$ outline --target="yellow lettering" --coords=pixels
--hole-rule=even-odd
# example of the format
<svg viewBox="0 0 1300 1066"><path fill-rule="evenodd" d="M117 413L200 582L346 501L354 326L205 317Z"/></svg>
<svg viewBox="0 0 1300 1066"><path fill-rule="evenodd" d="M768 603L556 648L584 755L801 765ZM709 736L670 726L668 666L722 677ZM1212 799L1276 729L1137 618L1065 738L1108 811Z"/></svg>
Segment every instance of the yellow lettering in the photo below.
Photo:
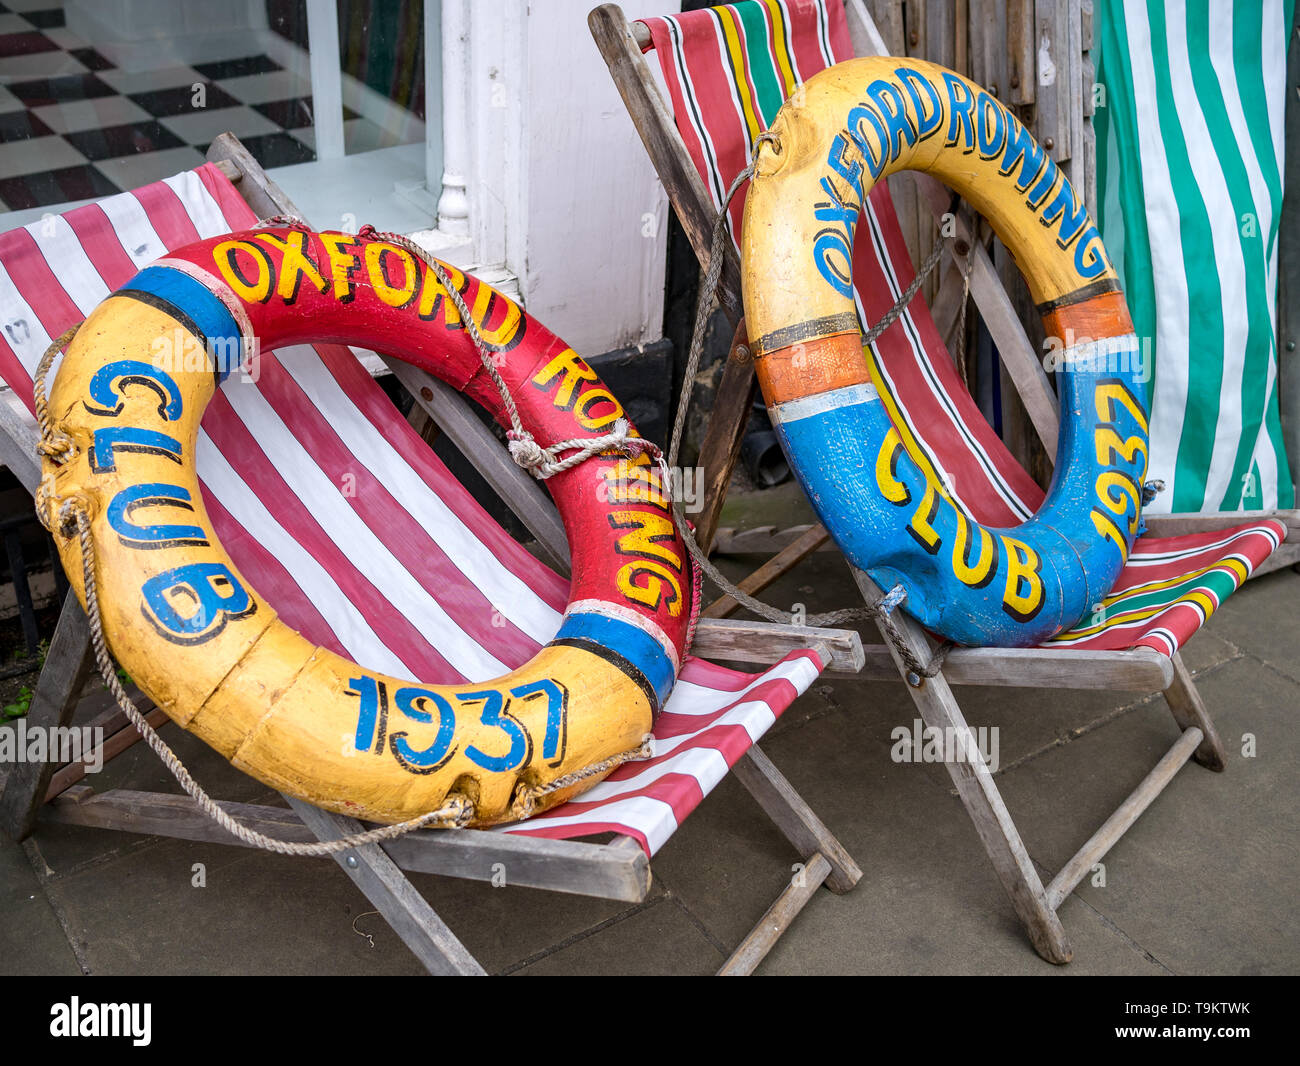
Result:
<svg viewBox="0 0 1300 1066"><path fill-rule="evenodd" d="M1123 439L1108 426L1101 426L1096 430L1095 437L1096 459L1101 466L1111 466L1116 455L1120 456L1129 464L1136 462L1136 456L1140 453L1143 457L1143 475L1146 467L1147 445L1141 437L1135 436Z"/></svg>
<svg viewBox="0 0 1300 1066"><path fill-rule="evenodd" d="M1094 393L1094 399L1097 416L1103 422L1114 422L1116 413L1116 404L1121 405L1129 411L1145 433L1149 430L1146 414L1139 402L1121 382L1107 382L1097 386Z"/></svg>
<svg viewBox="0 0 1300 1066"><path fill-rule="evenodd" d="M1041 574L1041 559L1033 549L1023 542L1010 537L1002 537L1007 563L1007 572L1003 600L1003 610L1018 621L1026 622L1032 619L1041 609L1045 600L1045 592Z"/></svg>
<svg viewBox="0 0 1300 1066"><path fill-rule="evenodd" d="M1104 505L1117 515L1122 516L1129 514L1129 533L1135 532L1140 512L1140 493L1136 485L1129 477L1117 471L1104 471L1098 476L1095 487L1098 497Z"/></svg>
<svg viewBox="0 0 1300 1066"><path fill-rule="evenodd" d="M1119 550L1123 559L1127 562L1128 554L1128 546L1127 539L1113 520L1103 511L1094 507L1090 512L1090 517L1098 533L1113 543Z"/></svg>
<svg viewBox="0 0 1300 1066"><path fill-rule="evenodd" d="M422 319L436 321L441 314L444 318L446 328L451 329L461 325L460 316L454 305L446 297L445 291L433 270L426 270L417 309L418 316ZM467 287L465 275L448 264L443 264L444 269L453 286L461 293Z"/></svg>
<svg viewBox="0 0 1300 1066"><path fill-rule="evenodd" d="M644 503L667 509L670 503L663 491L661 480L657 472L649 467L644 456L638 456L639 463L620 460L616 466L606 468L601 475L608 484L606 494L607 502L620 504L633 503Z"/></svg>
<svg viewBox="0 0 1300 1066"><path fill-rule="evenodd" d="M295 302L302 279L305 277L318 292L325 293L329 287L328 281L322 277L315 264L306 253L306 234L298 230L288 232L286 240L269 233L257 233L254 237L281 252L280 276L276 292L286 303L291 304Z"/></svg>
<svg viewBox="0 0 1300 1066"><path fill-rule="evenodd" d="M583 381L597 381L597 374L571 349L566 349L550 360L532 379L532 383L544 391L549 391L548 387L553 380L559 378L558 391L553 400L554 406L562 410L568 410L573 404L575 392Z"/></svg>
<svg viewBox="0 0 1300 1066"><path fill-rule="evenodd" d="M214 261L222 277L237 296L251 302L264 303L270 296L275 281L274 268L265 250L248 241L233 240L221 242L213 250ZM239 260L239 252L247 253L252 259L255 266L255 276L249 278Z"/></svg>
<svg viewBox="0 0 1300 1066"><path fill-rule="evenodd" d="M661 564L650 560L639 560L622 565L616 576L616 584L622 594L630 601L642 604L656 611L666 600L670 616L678 617L682 611L681 588L677 577Z"/></svg>
<svg viewBox="0 0 1300 1066"><path fill-rule="evenodd" d="M887 501L900 506L910 502L911 497L907 488L896 476L898 458L902 453L903 447L896 429L892 427L886 433L875 463L875 477L878 488Z"/></svg>
<svg viewBox="0 0 1300 1066"><path fill-rule="evenodd" d="M933 483L927 478L922 499L910 517L907 529L910 535L931 555L936 554L941 546L941 537L932 525L937 512L938 502Z"/></svg>
<svg viewBox="0 0 1300 1066"><path fill-rule="evenodd" d="M608 520L612 528L630 530L618 537L616 549L619 554L661 558L680 571L682 562L680 556L666 543L675 540L675 528L671 519L656 513L638 510L619 510L610 512Z"/></svg>
<svg viewBox="0 0 1300 1066"><path fill-rule="evenodd" d="M596 387L581 394L574 407L574 412L578 421L584 428L594 431L602 429L612 424L624 415L624 410L615 397L604 387ZM612 407L605 414L594 416L589 415L590 408L600 401L607 401Z"/></svg>
<svg viewBox="0 0 1300 1066"><path fill-rule="evenodd" d="M981 588L991 582L998 557L996 541L987 529L958 512L957 525L952 554L952 565L954 573L963 584L973 588ZM979 547L978 559L973 566L969 564L970 531L972 527L976 531Z"/></svg>
<svg viewBox="0 0 1300 1066"><path fill-rule="evenodd" d="M386 305L396 308L406 307L414 297L418 278L418 272L413 257L406 250L384 243L372 242L366 245L365 262L370 283L376 295ZM390 264L395 257L402 263L402 285L394 286L388 278L385 267L385 256Z"/></svg>
<svg viewBox="0 0 1300 1066"><path fill-rule="evenodd" d="M342 302L350 302L354 296L353 274L361 263L355 253L347 248L355 249L358 243L356 238L352 235L334 232L325 232L318 235L320 241L325 248L329 261L333 286L332 295Z"/></svg>

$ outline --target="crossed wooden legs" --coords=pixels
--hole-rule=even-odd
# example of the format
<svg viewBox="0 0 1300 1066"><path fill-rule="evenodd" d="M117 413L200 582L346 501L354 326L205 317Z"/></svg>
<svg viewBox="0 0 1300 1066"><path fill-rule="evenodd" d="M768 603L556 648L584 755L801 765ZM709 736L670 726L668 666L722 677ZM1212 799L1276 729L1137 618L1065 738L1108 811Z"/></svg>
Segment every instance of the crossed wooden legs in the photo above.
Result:
<svg viewBox="0 0 1300 1066"><path fill-rule="evenodd" d="M1140 784L1045 888L985 762L978 756L944 763L998 876L1037 951L1045 960L1062 965L1072 959L1072 949L1057 913L1062 902L1153 801L1190 757L1216 771L1227 765L1223 746L1181 657L1175 654L1173 680L1164 694L1181 732L1180 737ZM979 750L943 672L908 689L924 724L963 741L956 750L975 753ZM933 652L922 626L901 612L896 620L911 653L924 663ZM854 578L867 602L876 603L883 592L867 574L853 567ZM901 677L906 678L907 670L897 651L889 647Z"/></svg>

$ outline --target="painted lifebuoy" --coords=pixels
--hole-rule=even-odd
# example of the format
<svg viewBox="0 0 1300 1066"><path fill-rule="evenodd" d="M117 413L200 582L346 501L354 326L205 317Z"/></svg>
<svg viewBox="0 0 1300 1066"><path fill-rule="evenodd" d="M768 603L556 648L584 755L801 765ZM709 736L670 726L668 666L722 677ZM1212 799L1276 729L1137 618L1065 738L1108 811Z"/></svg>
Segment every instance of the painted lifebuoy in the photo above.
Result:
<svg viewBox="0 0 1300 1066"><path fill-rule="evenodd" d="M744 304L759 380L774 426L815 509L846 556L884 588L903 584L906 609L926 626L958 643L1028 647L1072 625L1108 593L1127 558L1138 528L1148 450L1148 428L1142 363L1127 306L1096 227L1056 163L1000 101L957 73L917 60L866 58L841 63L810 78L772 123L773 142L760 144L743 219L742 264ZM1061 421L1055 473L1046 501L1032 518L1014 529L985 528L961 509L905 430L891 422L884 381L873 379L863 355L852 285L852 245L861 208L875 183L904 168L927 171L960 193L987 217L1025 275L1049 337L1054 339Z"/></svg>
<svg viewBox="0 0 1300 1066"><path fill-rule="evenodd" d="M654 464L641 448L633 459L605 451L547 480L572 547L572 588L560 630L532 660L506 676L476 684L434 684L377 673L314 645L283 622L241 575L213 532L200 492L194 444L208 400L255 342L265 350L310 341L348 343L386 352L421 367L481 403L504 423L501 400L448 292L425 262L389 240L289 227L260 229L200 241L155 262L101 304L83 324L57 373L49 401L53 430L72 441L70 457L45 462L50 503L75 498L90 514L103 623L109 648L139 687L172 718L261 782L329 809L387 823L416 818L456 795L473 803L473 825L508 820L521 786L531 791L640 745L673 686L685 649L694 596L690 568ZM474 320L526 428L540 446L608 433L624 411L587 364L562 341L488 284L441 264ZM64 529L56 538L68 575L85 603L76 532ZM598 781L602 773L545 795L535 810L561 802ZM181 354L156 342L180 331L192 339Z"/></svg>

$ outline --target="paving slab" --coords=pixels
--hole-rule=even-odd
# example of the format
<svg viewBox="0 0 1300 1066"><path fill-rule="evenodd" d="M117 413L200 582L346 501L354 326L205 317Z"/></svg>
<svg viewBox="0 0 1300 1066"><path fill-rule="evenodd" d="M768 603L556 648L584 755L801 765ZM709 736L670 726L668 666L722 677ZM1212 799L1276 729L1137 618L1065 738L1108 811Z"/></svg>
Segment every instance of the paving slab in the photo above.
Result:
<svg viewBox="0 0 1300 1066"><path fill-rule="evenodd" d="M566 945L517 971L520 975L541 976L581 974L615 976L671 975L707 975L715 972L727 958L707 937L687 912L670 898L666 897L600 930Z"/></svg>
<svg viewBox="0 0 1300 1066"><path fill-rule="evenodd" d="M1300 685L1255 659L1241 658L1199 678L1198 685L1224 737L1229 756L1228 769L1220 775L1188 764L1105 858L1105 887L1086 879L1076 894L1172 971L1205 974L1294 973L1300 966L1300 925L1294 916L1295 883L1300 847L1300 749L1293 714L1300 705ZM1178 735L1162 707L1146 707L1014 771L1001 787L1027 838L1031 855L1056 870L1139 781ZM1255 736L1256 756L1242 757L1243 736Z"/></svg>
<svg viewBox="0 0 1300 1066"><path fill-rule="evenodd" d="M1300 575L1289 567L1252 580L1226 600L1206 626L1209 631L1244 648L1295 680L1300 680Z"/></svg>
<svg viewBox="0 0 1300 1066"><path fill-rule="evenodd" d="M77 975L82 972L57 915L21 845L0 836L0 911L5 917L0 923L0 969L10 974L31 974Z"/></svg>

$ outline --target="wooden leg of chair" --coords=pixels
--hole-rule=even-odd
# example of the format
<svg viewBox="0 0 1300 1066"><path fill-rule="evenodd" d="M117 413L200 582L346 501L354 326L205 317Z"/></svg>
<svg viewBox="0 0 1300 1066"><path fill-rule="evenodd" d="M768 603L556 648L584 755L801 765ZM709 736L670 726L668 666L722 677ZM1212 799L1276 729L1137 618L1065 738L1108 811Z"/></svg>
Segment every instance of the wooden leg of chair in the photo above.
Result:
<svg viewBox="0 0 1300 1066"><path fill-rule="evenodd" d="M48 730L69 725L94 662L87 617L75 595L69 593L65 599L60 618L26 716L26 730ZM17 842L32 832L41 805L44 801L54 769L54 762L30 762L23 759L11 766L0 800L0 829Z"/></svg>
<svg viewBox="0 0 1300 1066"><path fill-rule="evenodd" d="M733 772L805 860L819 853L830 866L830 873L826 879L827 887L837 893L847 892L862 878L862 871L841 844L769 759L757 746L753 746L733 767Z"/></svg>
<svg viewBox="0 0 1300 1066"><path fill-rule="evenodd" d="M985 762L980 757L944 763L1004 888L1026 928L1035 950L1046 960L1060 965L1071 961L1072 950L1059 919L1047 899L1046 892ZM926 725L941 730L944 736L965 736L965 751L975 752L979 749L942 672L917 687L908 686L916 707ZM932 652L922 627L899 611L898 625L913 655L924 661ZM854 575L865 598L873 604L880 598L881 590L868 575L854 568ZM906 676L906 667L894 653L901 676Z"/></svg>
<svg viewBox="0 0 1300 1066"><path fill-rule="evenodd" d="M702 491L703 509L694 517L696 541L706 553L710 549L729 484L758 389L753 360L747 345L743 319L737 327L718 387L708 425L699 453L699 464L702 470Z"/></svg>
<svg viewBox="0 0 1300 1066"><path fill-rule="evenodd" d="M759 922L718 972L718 976L746 976L751 974L815 893L817 889L832 872L831 864L819 853L813 853L805 866L778 897Z"/></svg>
<svg viewBox="0 0 1300 1066"><path fill-rule="evenodd" d="M483 968L454 935L396 864L377 844L335 853L333 858L356 884L430 973L436 975L484 975ZM285 796L293 809L320 840L338 839L363 828L357 820L325 811L297 798Z"/></svg>
<svg viewBox="0 0 1300 1066"><path fill-rule="evenodd" d="M1227 755L1222 741L1194 682L1179 653L1175 652L1172 658L1174 678L1164 695L1179 728L1185 731L1192 726L1198 727L1203 734L1203 739L1192 756L1201 765L1220 773L1227 767Z"/></svg>

